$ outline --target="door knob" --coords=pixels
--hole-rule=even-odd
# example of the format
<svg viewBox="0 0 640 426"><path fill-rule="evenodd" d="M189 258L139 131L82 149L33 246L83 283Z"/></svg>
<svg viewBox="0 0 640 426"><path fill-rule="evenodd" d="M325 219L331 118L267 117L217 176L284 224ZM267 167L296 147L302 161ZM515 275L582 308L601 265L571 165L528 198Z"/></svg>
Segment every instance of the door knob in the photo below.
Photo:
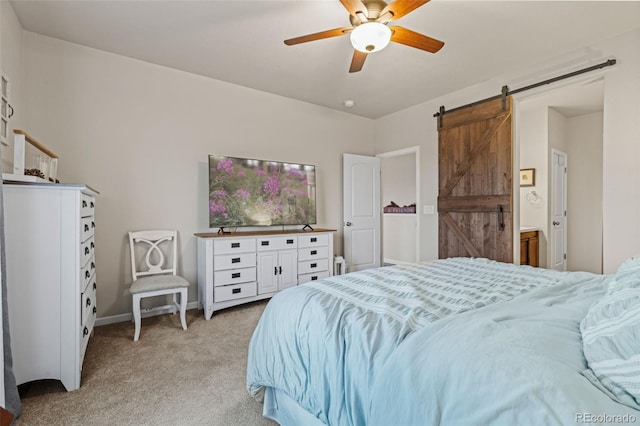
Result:
<svg viewBox="0 0 640 426"><path fill-rule="evenodd" d="M347 221L345 224L345 226L351 226L352 224L352 223Z"/></svg>

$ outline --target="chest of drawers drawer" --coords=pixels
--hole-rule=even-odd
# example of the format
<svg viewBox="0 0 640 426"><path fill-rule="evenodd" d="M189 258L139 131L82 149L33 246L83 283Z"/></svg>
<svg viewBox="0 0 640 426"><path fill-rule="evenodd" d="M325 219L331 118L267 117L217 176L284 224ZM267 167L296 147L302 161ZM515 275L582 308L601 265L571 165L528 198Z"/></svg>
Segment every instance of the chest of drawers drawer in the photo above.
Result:
<svg viewBox="0 0 640 426"><path fill-rule="evenodd" d="M319 280L330 276L329 271L321 271L319 272L310 273L306 274L302 274L298 275L298 284L300 285L305 283Z"/></svg>
<svg viewBox="0 0 640 426"><path fill-rule="evenodd" d="M317 259L328 258L328 251L329 251L327 246L321 246L317 247L302 248L298 250L298 260L301 261L312 260Z"/></svg>
<svg viewBox="0 0 640 426"><path fill-rule="evenodd" d="M301 248L323 246L328 246L329 235L323 234L311 234L309 235L302 235L298 237L298 247Z"/></svg>
<svg viewBox="0 0 640 426"><path fill-rule="evenodd" d="M214 271L224 270L229 269L237 269L251 267L256 267L256 257L255 253L237 253L239 254L222 255L218 255L214 256Z"/></svg>
<svg viewBox="0 0 640 426"><path fill-rule="evenodd" d="M321 271L327 271L329 264L328 259L318 259L314 260L302 261L298 262L298 274L302 275L303 274L313 273Z"/></svg>
<svg viewBox="0 0 640 426"><path fill-rule="evenodd" d="M89 216L81 218L81 241L85 241L89 238L93 236L95 231L95 221L93 216Z"/></svg>
<svg viewBox="0 0 640 426"><path fill-rule="evenodd" d="M235 269L219 271L214 271L214 281L216 287L225 285L242 283L249 282L256 282L256 267L250 267L252 268Z"/></svg>
<svg viewBox="0 0 640 426"><path fill-rule="evenodd" d="M215 255L230 254L242 253L255 252L256 246L256 242L255 238L226 238L213 241L213 251Z"/></svg>
<svg viewBox="0 0 640 426"><path fill-rule="evenodd" d="M273 250L277 250L293 248L297 248L297 238L294 236L280 236L278 237L261 237L257 238L257 250L260 251Z"/></svg>

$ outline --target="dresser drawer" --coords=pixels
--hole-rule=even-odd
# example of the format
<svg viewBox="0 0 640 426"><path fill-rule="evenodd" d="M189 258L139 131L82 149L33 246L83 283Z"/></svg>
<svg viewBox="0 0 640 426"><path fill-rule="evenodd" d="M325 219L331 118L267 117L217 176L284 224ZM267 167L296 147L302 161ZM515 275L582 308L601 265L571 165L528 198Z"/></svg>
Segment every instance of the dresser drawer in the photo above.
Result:
<svg viewBox="0 0 640 426"><path fill-rule="evenodd" d="M96 265L95 262L95 256L92 256L82 268L81 271L81 275L82 289L86 288L95 272Z"/></svg>
<svg viewBox="0 0 640 426"><path fill-rule="evenodd" d="M88 286L84 290L81 296L81 317L82 325L86 325L90 316L96 313L96 287L97 289L95 274L94 274Z"/></svg>
<svg viewBox="0 0 640 426"><path fill-rule="evenodd" d="M213 249L214 255L239 253L254 252L256 247L256 242L255 238L223 238L219 239L215 239L213 242Z"/></svg>
<svg viewBox="0 0 640 426"><path fill-rule="evenodd" d="M236 269L256 266L256 257L255 253L238 253L240 254L222 255L214 256L214 271L229 269Z"/></svg>
<svg viewBox="0 0 640 426"><path fill-rule="evenodd" d="M80 213L81 217L92 216L94 215L95 207L95 197L82 193L81 194L81 200Z"/></svg>
<svg viewBox="0 0 640 426"><path fill-rule="evenodd" d="M248 282L252 281L256 281L256 267L251 267L253 268L236 269L218 271L214 271L214 287L223 286L231 284L236 284Z"/></svg>
<svg viewBox="0 0 640 426"><path fill-rule="evenodd" d="M328 258L328 246L321 246L319 247L313 247L301 249L298 250L298 260L301 261L312 260L317 259Z"/></svg>
<svg viewBox="0 0 640 426"><path fill-rule="evenodd" d="M329 272L327 271L322 271L316 273L304 274L298 275L298 285L303 284L308 282L315 281L325 278L329 278Z"/></svg>
<svg viewBox="0 0 640 426"><path fill-rule="evenodd" d="M214 303L243 298L257 296L257 286L256 282L251 282L249 283L244 283L235 285L231 285L219 287L215 287L214 292Z"/></svg>
<svg viewBox="0 0 640 426"><path fill-rule="evenodd" d="M280 236L278 237L261 237L257 238L257 251L277 250L297 247L297 240L296 236Z"/></svg>
<svg viewBox="0 0 640 426"><path fill-rule="evenodd" d="M89 238L94 235L95 227L95 221L93 216L90 216L81 218L81 242L85 241Z"/></svg>
<svg viewBox="0 0 640 426"><path fill-rule="evenodd" d="M307 247L328 246L328 235L324 234L311 234L309 235L302 235L298 237L298 247L302 248Z"/></svg>
<svg viewBox="0 0 640 426"><path fill-rule="evenodd" d="M328 271L328 259L319 259L315 260L302 261L298 262L298 274L303 275L303 274L312 273L323 271Z"/></svg>
<svg viewBox="0 0 640 426"><path fill-rule="evenodd" d="M90 237L88 240L84 241L81 245L81 265L84 266L90 258L94 256L95 246L94 237Z"/></svg>

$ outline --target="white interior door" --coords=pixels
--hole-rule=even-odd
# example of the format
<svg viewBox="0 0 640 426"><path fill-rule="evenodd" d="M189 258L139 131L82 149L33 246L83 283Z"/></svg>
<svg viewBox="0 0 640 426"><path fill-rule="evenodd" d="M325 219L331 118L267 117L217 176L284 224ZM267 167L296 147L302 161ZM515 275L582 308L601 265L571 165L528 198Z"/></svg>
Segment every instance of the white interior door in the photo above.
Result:
<svg viewBox="0 0 640 426"><path fill-rule="evenodd" d="M566 271L567 267L567 235L566 231L567 227L567 154L553 148L552 153L551 212L551 269L562 271Z"/></svg>
<svg viewBox="0 0 640 426"><path fill-rule="evenodd" d="M380 158L349 154L343 154L343 207L344 215L343 230L344 252L347 272L351 272L381 266L381 228L380 177Z"/></svg>

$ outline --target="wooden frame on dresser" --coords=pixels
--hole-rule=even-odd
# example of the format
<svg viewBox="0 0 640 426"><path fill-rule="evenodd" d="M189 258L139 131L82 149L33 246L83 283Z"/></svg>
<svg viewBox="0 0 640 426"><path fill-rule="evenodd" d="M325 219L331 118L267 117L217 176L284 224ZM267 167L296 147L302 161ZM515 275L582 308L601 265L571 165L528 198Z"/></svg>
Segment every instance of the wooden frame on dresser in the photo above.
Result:
<svg viewBox="0 0 640 426"><path fill-rule="evenodd" d="M310 231L276 231L238 232L225 234L207 233L197 233L198 243L197 249L198 305L204 312L205 319L209 320L215 311L237 305L271 297L281 290L294 286L333 275L333 235L335 230L317 228Z"/></svg>

